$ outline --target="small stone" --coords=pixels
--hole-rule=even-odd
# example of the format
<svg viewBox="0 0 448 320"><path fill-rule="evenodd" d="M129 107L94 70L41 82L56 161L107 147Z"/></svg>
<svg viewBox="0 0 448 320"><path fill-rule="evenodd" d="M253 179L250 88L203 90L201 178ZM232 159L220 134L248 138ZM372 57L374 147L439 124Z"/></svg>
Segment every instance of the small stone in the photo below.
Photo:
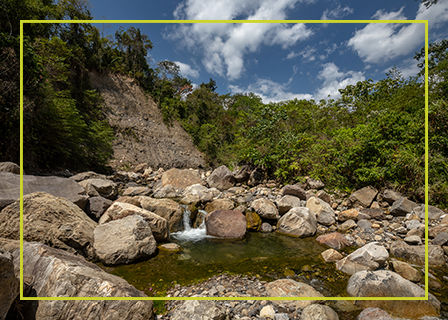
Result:
<svg viewBox="0 0 448 320"><path fill-rule="evenodd" d="M420 237L418 236L411 236L404 238L404 241L409 244L412 245L418 245L422 244L422 241Z"/></svg>
<svg viewBox="0 0 448 320"><path fill-rule="evenodd" d="M321 253L321 255L325 262L332 262L337 261L343 258L343 256L337 251L333 249L329 249Z"/></svg>
<svg viewBox="0 0 448 320"><path fill-rule="evenodd" d="M350 220L345 221L345 222L338 226L338 229L343 232L345 232L351 229L356 227L357 225L355 221L350 219Z"/></svg>
<svg viewBox="0 0 448 320"><path fill-rule="evenodd" d="M275 315L275 312L272 306L268 305L264 307L260 310L260 317L262 317L270 319L274 319Z"/></svg>

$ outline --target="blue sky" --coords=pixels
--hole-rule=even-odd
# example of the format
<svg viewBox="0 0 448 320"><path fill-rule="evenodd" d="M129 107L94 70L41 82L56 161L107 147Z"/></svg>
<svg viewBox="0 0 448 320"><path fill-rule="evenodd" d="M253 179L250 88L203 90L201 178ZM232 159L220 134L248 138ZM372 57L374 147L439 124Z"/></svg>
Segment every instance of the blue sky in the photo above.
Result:
<svg viewBox="0 0 448 320"><path fill-rule="evenodd" d="M413 59L414 53L424 45L424 25L418 24L133 24L149 36L154 45L150 53L151 64L163 60L175 61L180 67L181 73L196 84L208 82L211 77L216 81L219 93L253 92L261 96L265 103L293 99L310 99L337 98L339 88L367 79L380 80L390 68L396 65L406 77L418 74L417 62ZM180 20L185 19L240 20L320 20L324 19L345 20L373 19L378 20L429 20L429 42L448 38L448 0L443 0L428 9L414 0L382 1L292 0L253 0L249 1L233 0L221 1L199 0L171 0L159 1L137 0L89 0L92 15L99 20ZM106 34L114 34L119 25L97 25ZM123 24L124 29L130 25Z"/></svg>

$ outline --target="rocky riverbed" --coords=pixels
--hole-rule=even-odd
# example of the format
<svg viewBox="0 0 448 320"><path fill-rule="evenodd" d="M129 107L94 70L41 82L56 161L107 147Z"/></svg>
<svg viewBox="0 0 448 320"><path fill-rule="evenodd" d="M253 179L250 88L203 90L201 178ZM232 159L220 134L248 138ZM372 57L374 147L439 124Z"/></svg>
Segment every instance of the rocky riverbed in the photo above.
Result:
<svg viewBox="0 0 448 320"><path fill-rule="evenodd" d="M424 293L425 207L392 190L377 190L368 186L349 195L326 189L321 181L308 178L304 184L282 185L275 181L266 180L260 170L244 166L233 172L222 166L210 172L188 169L153 170L143 163L130 171L119 171L110 176L87 172L74 175L68 172L46 177L24 176L24 239L31 244L26 247L25 264L29 265L30 275L37 274L44 278L26 282L27 290L33 291L38 284L46 282L46 291L39 291L38 296L53 296L63 292L59 285L66 282L45 278L52 274L64 275L64 270L41 272L42 265L30 262L52 256L49 261L79 261L100 286L110 276L81 261L103 262L105 270L119 275L132 284L127 291L128 296L153 295L157 288L140 285L133 272L129 278L120 273L127 268L164 267L157 264L164 256L169 257L172 268L188 255L187 246L172 237L188 228L197 229L204 228L204 235L229 242L247 241L251 234L279 235L298 243L303 240L312 241L323 248L310 255L320 263L296 264L280 270L245 271L232 275L213 268L196 277L202 281L189 287L180 272L179 279L165 282L160 294L175 297L237 297L300 296L305 287L318 296L400 296L421 297ZM398 301L318 302L305 306L298 303L280 303L276 301L167 301L165 314L156 315L161 319L182 319L181 315L190 314L187 318L199 318L202 314L214 319L313 319L317 314L319 319L371 319L387 312L389 317L416 318L423 316L446 317L447 289L448 217L443 210L429 205L428 210L430 301ZM0 172L0 246L4 263L2 269L17 272L17 259L19 211L17 167L12 164L0 166L4 172ZM68 296L88 296L92 294L85 290L85 280L76 280L69 285L75 288ZM14 281L7 281L11 289L0 314L7 314L17 294ZM100 296L111 296L112 292L122 292L107 289L99 292ZM40 302L36 314L44 314L47 306ZM32 242L39 242L55 249L39 248ZM331 289L330 279L337 282L339 290ZM144 318L152 318L152 312L145 311ZM263 265L257 257L250 263ZM108 301L106 310L116 310ZM77 309L66 305L61 310ZM120 278L111 281L119 284Z"/></svg>

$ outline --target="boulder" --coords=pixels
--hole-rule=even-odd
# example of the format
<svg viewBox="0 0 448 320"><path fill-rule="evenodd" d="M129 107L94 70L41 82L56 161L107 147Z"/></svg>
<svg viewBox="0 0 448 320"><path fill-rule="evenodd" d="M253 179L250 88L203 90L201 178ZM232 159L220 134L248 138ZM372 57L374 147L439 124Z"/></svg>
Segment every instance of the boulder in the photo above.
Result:
<svg viewBox="0 0 448 320"><path fill-rule="evenodd" d="M293 306L296 308L302 309L310 305L320 302L319 298L324 296L309 285L289 279L281 279L271 282L270 282L265 285L267 297L312 297L317 299L315 300L297 300L293 301L283 300L276 300L275 302L280 305L286 307Z"/></svg>
<svg viewBox="0 0 448 320"><path fill-rule="evenodd" d="M306 182L307 185L309 189L323 189L325 187L324 183L320 180L311 178L308 178Z"/></svg>
<svg viewBox="0 0 448 320"><path fill-rule="evenodd" d="M343 256L337 251L333 249L329 249L321 253L321 255L324 261L327 262L334 262L339 260L343 258Z"/></svg>
<svg viewBox="0 0 448 320"><path fill-rule="evenodd" d="M214 190L218 191L217 193L219 194L219 191L217 189L208 189L208 188L204 186L199 184L195 184L186 188L183 194L183 198L181 199L181 203L186 204L196 204L200 202L208 202L212 200L216 193L215 194Z"/></svg>
<svg viewBox="0 0 448 320"><path fill-rule="evenodd" d="M240 211L228 210L217 210L210 213L205 217L205 221L206 231L207 235L213 236L221 238L235 238L233 239L243 238L246 232L247 223L246 218Z"/></svg>
<svg viewBox="0 0 448 320"><path fill-rule="evenodd" d="M314 213L312 213L310 209L302 207L295 207L289 211L284 215L280 218L277 224L277 230L279 233L297 237L305 237L312 236L316 233L317 227L317 222Z"/></svg>
<svg viewBox="0 0 448 320"><path fill-rule="evenodd" d="M336 221L335 214L333 210L330 205L321 199L320 199L316 197L312 197L308 199L306 203L306 207L316 214L318 222L324 225L329 226L335 223Z"/></svg>
<svg viewBox="0 0 448 320"><path fill-rule="evenodd" d="M231 171L224 165L222 165L214 170L211 175L207 178L207 182L210 187L212 188L216 188L221 191L226 190L234 186L235 182L235 178Z"/></svg>
<svg viewBox="0 0 448 320"><path fill-rule="evenodd" d="M395 272L404 278L410 281L414 282L418 282L420 281L422 277L420 273L415 269L407 263L401 261L393 260L392 260L390 264Z"/></svg>
<svg viewBox="0 0 448 320"><path fill-rule="evenodd" d="M436 207L429 205L428 208L428 216L429 220L439 220L445 213L443 210L439 209ZM420 205L422 206L418 206L413 209L413 212L421 219L425 219L425 204Z"/></svg>
<svg viewBox="0 0 448 320"><path fill-rule="evenodd" d="M316 238L316 240L320 243L324 244L334 249L339 250L345 248L345 247L350 245L350 244L346 239L344 236L337 232L333 232L333 233L322 235Z"/></svg>
<svg viewBox="0 0 448 320"><path fill-rule="evenodd" d="M29 292L33 293L38 297L135 297L147 297L142 292L136 289L121 278L107 273L97 266L78 256L38 243L33 242L24 244L23 256L25 293ZM45 319L49 320L64 319L98 319L121 320L153 319L153 301L125 300L110 301L102 300L69 300L41 300L36 303L36 308L26 308L21 312L26 312L25 319ZM20 254L18 249L14 254L15 269L19 271Z"/></svg>
<svg viewBox="0 0 448 320"><path fill-rule="evenodd" d="M441 232L432 240L432 244L436 245L440 245L442 246L448 243L448 233L446 232Z"/></svg>
<svg viewBox="0 0 448 320"><path fill-rule="evenodd" d="M89 198L88 203L85 210L89 217L93 219L94 221L98 222L98 221L107 209L112 205L112 201L103 197L99 196L95 196L97 197L93 197Z"/></svg>
<svg viewBox="0 0 448 320"><path fill-rule="evenodd" d="M365 309L357 316L356 320L396 320L390 316L387 312L379 308L374 308L370 307Z"/></svg>
<svg viewBox="0 0 448 320"><path fill-rule="evenodd" d="M409 213L413 211L413 209L417 207L419 205L412 201L406 198L402 197L400 198L394 202L390 209L390 214L394 216L405 216Z"/></svg>
<svg viewBox="0 0 448 320"><path fill-rule="evenodd" d="M362 271L355 274L348 280L347 291L348 295L352 297L425 297L425 290L417 285L403 278L399 275L389 270L379 270L377 271ZM355 302L356 305L362 308L376 307L384 310L394 316L409 319L418 319L424 316L431 316L438 317L440 314L440 302L429 292L429 300L360 300Z"/></svg>
<svg viewBox="0 0 448 320"><path fill-rule="evenodd" d="M313 304L308 306L303 309L300 318L300 320L339 320L339 318L336 312L330 307L325 305Z"/></svg>
<svg viewBox="0 0 448 320"><path fill-rule="evenodd" d="M292 208L295 207L300 207L300 202L301 200L297 197L290 195L286 195L281 198L277 200L276 201L277 206L279 214L283 215L287 212Z"/></svg>
<svg viewBox="0 0 448 320"><path fill-rule="evenodd" d="M86 192L91 196L99 195L108 199L114 200L118 193L117 185L113 181L105 179L92 178L79 182L80 185L85 188ZM97 194L94 194L96 190Z"/></svg>
<svg viewBox="0 0 448 320"><path fill-rule="evenodd" d="M356 209L354 208L352 209L344 210L338 214L338 219L341 223L342 222L349 220L357 220L359 213L360 212Z"/></svg>
<svg viewBox="0 0 448 320"><path fill-rule="evenodd" d="M154 213L139 207L133 205L128 203L114 202L103 215L99 221L99 224L104 224L114 220L118 220L126 217L130 215L139 215L143 217L150 227L154 237L157 241L162 242L166 242L169 240L170 234L168 221L160 216Z"/></svg>
<svg viewBox="0 0 448 320"><path fill-rule="evenodd" d="M371 204L377 195L379 191L369 186L358 190L351 194L352 195L348 198L349 202L352 207L356 207L360 206L364 208L368 208Z"/></svg>
<svg viewBox="0 0 448 320"><path fill-rule="evenodd" d="M0 162L0 172L7 172L15 174L20 174L20 167L16 164L12 162Z"/></svg>
<svg viewBox="0 0 448 320"><path fill-rule="evenodd" d="M402 259L409 262L413 264L421 265L425 265L425 245L418 246L408 245L404 241L398 240L392 243L390 247L390 253L397 258ZM441 246L433 245L428 245L428 261L429 265L434 267L441 266L445 264L444 252Z"/></svg>
<svg viewBox="0 0 448 320"><path fill-rule="evenodd" d="M89 179L106 179L106 176L101 174L96 173L92 171L87 171L89 172L85 172L79 173L70 177L70 179L74 180L77 182L78 182Z"/></svg>
<svg viewBox="0 0 448 320"><path fill-rule="evenodd" d="M248 211L247 213L246 211L247 229L248 230L255 231L259 231L261 227L262 223L262 221L260 217L257 213L252 211Z"/></svg>
<svg viewBox="0 0 448 320"><path fill-rule="evenodd" d="M168 221L170 232L176 232L182 230L183 226L183 209L178 203L173 200L169 199L156 199L144 196L139 197L140 201L140 206L144 209L154 213Z"/></svg>
<svg viewBox="0 0 448 320"><path fill-rule="evenodd" d="M389 254L387 250L381 245L377 242L373 242L363 246L352 253L343 259L336 263L336 268L341 271L350 275L352 275L356 273L364 270L368 270L373 271L380 267L384 266L385 262L389 258Z"/></svg>
<svg viewBox="0 0 448 320"><path fill-rule="evenodd" d="M250 176L251 170L249 165L244 165L235 173L234 178L235 176L235 182L239 183L244 182L248 180Z"/></svg>
<svg viewBox="0 0 448 320"><path fill-rule="evenodd" d="M390 205L394 203L394 202L402 197L401 194L392 190L387 189L387 190L384 191L382 196L383 200L389 203Z"/></svg>
<svg viewBox="0 0 448 320"><path fill-rule="evenodd" d="M345 222L338 226L338 230L345 232L353 228L356 228L357 226L356 222L355 221L350 219L350 220L345 221Z"/></svg>
<svg viewBox="0 0 448 320"><path fill-rule="evenodd" d="M164 185L166 186L161 186L154 191L153 197L156 198L174 198L179 197L179 192L171 185Z"/></svg>
<svg viewBox="0 0 448 320"><path fill-rule="evenodd" d="M23 175L23 194L25 195L39 191L48 193L54 196L65 198L84 210L87 202L88 197L83 187L71 179L53 176L41 176ZM6 172L0 172L0 210L20 198L20 175Z"/></svg>
<svg viewBox="0 0 448 320"><path fill-rule="evenodd" d="M209 213L216 210L233 210L235 206L234 202L232 200L228 199L216 199L211 202L207 203L205 207L205 211L208 213Z"/></svg>
<svg viewBox="0 0 448 320"><path fill-rule="evenodd" d="M89 218L85 212L71 202L64 198L54 196L44 192L36 192L24 196L23 201L23 236L25 241L37 241L61 249L74 253L78 253L90 259L96 258L92 247L93 241L93 231L97 224ZM0 214L0 237L19 240L20 206L20 201L16 201L2 210Z"/></svg>
<svg viewBox="0 0 448 320"><path fill-rule="evenodd" d="M184 189L192 185L199 184L203 185L204 183L198 171L199 170L180 169L174 168L167 171L162 174L162 178L161 180L162 186L171 185L176 189Z"/></svg>
<svg viewBox="0 0 448 320"><path fill-rule="evenodd" d="M261 184L263 180L264 176L263 171L262 173L261 169L257 168L251 172L248 182L248 185L251 186L255 186Z"/></svg>
<svg viewBox="0 0 448 320"><path fill-rule="evenodd" d="M152 234L151 228L141 215L131 215L119 220L112 221L97 226L94 231L94 248L97 255L103 264L108 265L128 264L135 261L149 258L154 254L157 248L157 244Z"/></svg>
<svg viewBox="0 0 448 320"><path fill-rule="evenodd" d="M277 220L280 217L277 209L275 205L270 201L264 198L260 198L251 202L250 207L250 208L258 214L261 218L268 219L273 219Z"/></svg>
<svg viewBox="0 0 448 320"><path fill-rule="evenodd" d="M149 196L151 195L153 191L150 189L146 187L129 187L123 192L123 196Z"/></svg>
<svg viewBox="0 0 448 320"><path fill-rule="evenodd" d="M1 248L0 249L0 309L0 319L4 320L12 304L18 295L19 293L19 280L15 276L13 259L12 254L7 251Z"/></svg>
<svg viewBox="0 0 448 320"><path fill-rule="evenodd" d="M300 186L296 185L287 185L283 187L281 191L283 196L290 195L298 198L301 200L306 200L306 191L301 188Z"/></svg>
<svg viewBox="0 0 448 320"><path fill-rule="evenodd" d="M187 300L174 310L170 320L183 320L187 319L208 320L222 320L226 319L226 310L212 301Z"/></svg>

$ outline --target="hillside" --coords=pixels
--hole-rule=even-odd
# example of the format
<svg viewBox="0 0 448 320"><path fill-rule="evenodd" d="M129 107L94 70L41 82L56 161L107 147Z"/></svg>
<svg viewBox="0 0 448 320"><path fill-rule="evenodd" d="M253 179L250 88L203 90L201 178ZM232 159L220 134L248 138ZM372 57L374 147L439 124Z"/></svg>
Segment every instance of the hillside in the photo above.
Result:
<svg viewBox="0 0 448 320"><path fill-rule="evenodd" d="M205 163L203 155L194 145L191 138L180 125L177 121L173 121L170 127L165 124L159 108L152 98L144 93L134 79L115 74L107 74L89 73L93 87L99 90L104 101L104 110L109 123L114 130L115 138L113 142L113 154L110 164L114 169L147 162L152 168L195 168L204 167Z"/></svg>

